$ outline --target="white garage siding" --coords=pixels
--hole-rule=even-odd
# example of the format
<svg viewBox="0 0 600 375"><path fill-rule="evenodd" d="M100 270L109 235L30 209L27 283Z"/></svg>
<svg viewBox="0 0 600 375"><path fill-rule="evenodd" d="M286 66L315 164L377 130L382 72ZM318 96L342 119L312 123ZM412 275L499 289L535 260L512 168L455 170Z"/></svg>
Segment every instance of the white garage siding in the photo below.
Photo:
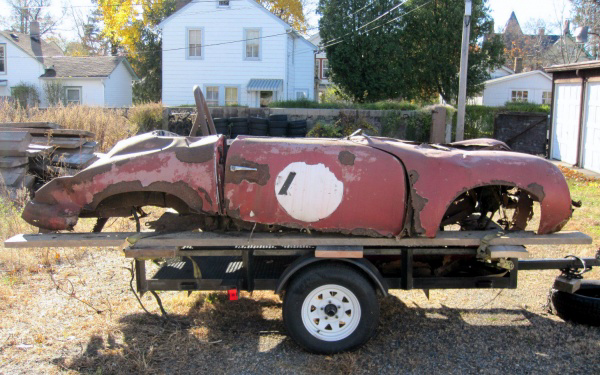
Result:
<svg viewBox="0 0 600 375"><path fill-rule="evenodd" d="M128 107L132 106L132 77L124 62L121 62L113 71L108 78L104 79L104 106L113 108Z"/></svg>
<svg viewBox="0 0 600 375"><path fill-rule="evenodd" d="M102 80L103 79L91 78L69 79L63 78L59 80L63 87L76 87L81 89L81 105L92 106L104 106L105 90Z"/></svg>
<svg viewBox="0 0 600 375"><path fill-rule="evenodd" d="M550 77L544 73L539 71L529 72L509 75L499 78L486 81L483 95L482 104L486 106L502 106L507 102L511 101L512 95L512 91L526 91L528 95L527 101L533 103L542 104L543 92L551 92L552 88L552 81Z"/></svg>
<svg viewBox="0 0 600 375"><path fill-rule="evenodd" d="M552 143L551 158L573 164L577 164L577 149L579 126L579 120L581 100L581 83L557 83L555 86L555 92L552 134Z"/></svg>
<svg viewBox="0 0 600 375"><path fill-rule="evenodd" d="M583 140L582 144L583 148L582 153L582 167L596 172L600 173L600 82L588 82L586 97L586 101Z"/></svg>

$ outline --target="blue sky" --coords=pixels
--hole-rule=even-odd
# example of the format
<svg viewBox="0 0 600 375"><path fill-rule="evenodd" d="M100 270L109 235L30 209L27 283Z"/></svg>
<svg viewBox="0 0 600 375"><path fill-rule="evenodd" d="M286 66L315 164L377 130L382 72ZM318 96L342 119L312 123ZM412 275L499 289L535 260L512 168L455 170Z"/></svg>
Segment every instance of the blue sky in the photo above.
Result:
<svg viewBox="0 0 600 375"><path fill-rule="evenodd" d="M522 27L525 27L530 19L542 19L549 25L553 26L562 23L562 20L569 17L570 13L570 4L568 0L489 0L488 4L497 29L502 28L508 19L512 11L514 10ZM52 13L60 17L65 6L75 5L79 11L86 12L92 9L85 7L91 5L91 0L52 0ZM61 35L68 39L74 39L76 35L73 31L74 26L70 17L65 17L63 22L58 28ZM318 26L318 17L314 11L319 0L308 0L309 23L313 26ZM0 16L4 16L8 14L9 9L6 0L0 0ZM548 30L548 32L559 32L559 28L555 26L555 30Z"/></svg>

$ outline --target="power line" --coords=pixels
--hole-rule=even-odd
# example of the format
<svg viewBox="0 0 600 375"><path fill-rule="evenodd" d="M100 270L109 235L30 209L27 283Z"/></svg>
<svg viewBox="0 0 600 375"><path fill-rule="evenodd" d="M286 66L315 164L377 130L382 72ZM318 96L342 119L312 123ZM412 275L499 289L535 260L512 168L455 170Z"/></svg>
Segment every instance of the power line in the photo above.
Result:
<svg viewBox="0 0 600 375"><path fill-rule="evenodd" d="M58 6L36 6L18 7L21 9L33 9L56 8L96 8L102 6L99 4L97 5L80 5ZM218 3L220 0L193 0L185 4L200 3ZM104 6L111 6L115 7L124 5L124 3L101 4ZM133 6L144 6L143 2L138 4L130 4ZM238 1L245 1L243 0L229 0L229 2Z"/></svg>

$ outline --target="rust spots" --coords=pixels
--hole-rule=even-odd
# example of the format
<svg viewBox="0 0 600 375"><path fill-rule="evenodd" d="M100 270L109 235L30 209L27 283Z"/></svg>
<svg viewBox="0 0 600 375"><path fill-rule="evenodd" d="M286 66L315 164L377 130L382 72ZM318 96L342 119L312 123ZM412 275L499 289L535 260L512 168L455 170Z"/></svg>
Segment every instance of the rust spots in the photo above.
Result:
<svg viewBox="0 0 600 375"><path fill-rule="evenodd" d="M240 184L243 180L263 186L266 185L270 178L269 169L269 164L261 164L251 161L245 159L236 155L228 156L228 160L225 179L229 183ZM229 168L229 166L238 166L251 168L255 168L257 170L239 170L232 172Z"/></svg>
<svg viewBox="0 0 600 375"><path fill-rule="evenodd" d="M527 186L527 190L535 196L540 203L544 200L545 196L544 189L540 184L534 183L532 183Z"/></svg>
<svg viewBox="0 0 600 375"><path fill-rule="evenodd" d="M176 149L175 154L178 160L182 162L189 163L204 163L209 161L213 159L215 155L214 145L210 143L196 146L192 146L187 148L182 148Z"/></svg>
<svg viewBox="0 0 600 375"><path fill-rule="evenodd" d="M354 165L355 157L355 155L348 151L341 151L338 155L338 159L342 165L350 166Z"/></svg>
<svg viewBox="0 0 600 375"><path fill-rule="evenodd" d="M419 178L419 174L416 170L411 170L408 174L410 186L410 197L413 211L414 211L412 216L413 220L413 225L416 232L420 234L424 233L425 231L421 224L421 220L420 216L421 212L425 207L428 201L429 200L419 195L414 187Z"/></svg>

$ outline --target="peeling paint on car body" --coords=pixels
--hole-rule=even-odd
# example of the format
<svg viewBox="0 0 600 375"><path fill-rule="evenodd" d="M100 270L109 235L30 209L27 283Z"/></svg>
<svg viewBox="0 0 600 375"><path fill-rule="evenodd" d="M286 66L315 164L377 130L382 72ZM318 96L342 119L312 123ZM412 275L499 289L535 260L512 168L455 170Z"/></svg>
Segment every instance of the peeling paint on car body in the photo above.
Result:
<svg viewBox="0 0 600 375"><path fill-rule="evenodd" d="M396 158L384 152L346 140L324 139L291 139L252 137L238 137L230 146L226 163L225 194L227 201L226 211L228 215L245 221L299 228L348 233L388 236L398 235L403 227L407 194L404 168ZM301 188L293 191L298 202L304 202L304 209L315 209L314 204L326 205L333 201L340 200L331 213L324 217L310 215L298 212L290 214L279 201L277 194L281 193L281 187L276 189L277 175L295 163L306 165L309 169L293 170L298 173L315 172L320 168L310 166L323 165L322 172L307 176L318 189ZM259 177L239 179L235 175L243 172L232 172L230 167L243 160L247 166L267 164L270 176L264 185ZM330 172L344 189L339 196L333 187L334 181L324 182ZM297 176L290 183L292 187L302 179ZM289 172L279 179L282 185L288 178ZM259 171L242 173L258 175ZM277 155L273 155L272 149L278 149ZM354 156L351 164L349 154ZM318 190L322 196L315 196Z"/></svg>
<svg viewBox="0 0 600 375"><path fill-rule="evenodd" d="M119 142L110 152L89 167L72 177L61 177L51 181L37 191L32 201L26 206L22 216L28 222L41 228L52 230L73 229L80 211L93 211L104 199L118 194L130 192L163 192L176 196L188 205L192 211L218 215L220 206L218 174L219 164L219 149L223 150L224 136L197 137L191 138L158 136L148 133Z"/></svg>
<svg viewBox="0 0 600 375"><path fill-rule="evenodd" d="M571 216L571 202L570 193L565 178L558 168L546 160L538 157L522 153L492 150L461 150L454 148L442 150L426 144L418 145L387 138L371 137L353 137L354 142L382 150L396 156L409 172L411 196L411 201L414 211L415 230L419 234L431 237L435 237L443 217L450 204L465 191L478 187L490 185L515 186L528 192L540 203L541 215L538 233L543 234L555 232L561 229ZM470 142L471 145L482 142ZM495 146L493 142L487 145Z"/></svg>

